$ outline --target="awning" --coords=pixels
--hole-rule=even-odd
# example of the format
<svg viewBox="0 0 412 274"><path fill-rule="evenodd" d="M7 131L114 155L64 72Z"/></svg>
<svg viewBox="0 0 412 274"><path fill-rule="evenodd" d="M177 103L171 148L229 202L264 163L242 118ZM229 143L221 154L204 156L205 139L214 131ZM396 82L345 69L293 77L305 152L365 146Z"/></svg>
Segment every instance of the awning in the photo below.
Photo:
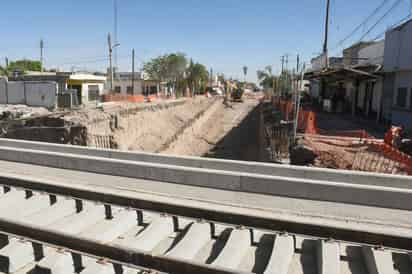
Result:
<svg viewBox="0 0 412 274"><path fill-rule="evenodd" d="M379 76L362 70L351 68L340 68L338 69L329 69L321 71L317 71L305 73L304 80L314 80L319 79L317 80L323 79L329 82L334 82L346 80L350 79L357 80L378 79Z"/></svg>

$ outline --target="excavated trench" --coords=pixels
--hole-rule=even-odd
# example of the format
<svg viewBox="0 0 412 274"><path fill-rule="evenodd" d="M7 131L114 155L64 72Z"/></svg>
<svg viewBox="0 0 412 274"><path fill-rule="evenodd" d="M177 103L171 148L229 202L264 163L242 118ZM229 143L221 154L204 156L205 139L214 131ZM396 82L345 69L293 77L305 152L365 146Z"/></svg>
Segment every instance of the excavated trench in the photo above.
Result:
<svg viewBox="0 0 412 274"><path fill-rule="evenodd" d="M261 161L262 157L260 114L257 100L246 100L242 103L232 103L230 107L225 106L220 98L199 98L187 99L146 104L107 104L100 108L65 112L57 112L34 118L4 120L0 121L0 126L2 130L1 137L46 142L135 151L143 151L179 155L200 156L230 159Z"/></svg>

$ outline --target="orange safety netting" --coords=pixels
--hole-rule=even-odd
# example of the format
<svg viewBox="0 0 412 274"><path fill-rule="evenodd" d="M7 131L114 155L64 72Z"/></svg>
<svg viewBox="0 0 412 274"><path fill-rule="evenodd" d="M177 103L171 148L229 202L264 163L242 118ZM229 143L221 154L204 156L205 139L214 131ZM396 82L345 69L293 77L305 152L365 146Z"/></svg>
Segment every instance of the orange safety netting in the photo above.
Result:
<svg viewBox="0 0 412 274"><path fill-rule="evenodd" d="M103 95L103 101L106 102L121 102L140 103L144 103L146 99L145 100L145 96L141 95L131 95L113 94L105 94L107 95Z"/></svg>
<svg viewBox="0 0 412 274"><path fill-rule="evenodd" d="M328 136L357 138L365 140L368 145L379 153L384 157L396 162L402 165L404 171L410 175L412 175L412 156L402 152L392 146L388 142L390 135L388 133L385 137L385 142L377 139L365 130L323 130L319 129L317 125L316 112L309 110L305 110L301 108L299 113L298 122L298 130L306 134ZM282 118L286 120L290 120L293 119L294 104L289 100L281 100L277 99L272 101L274 106L282 113Z"/></svg>

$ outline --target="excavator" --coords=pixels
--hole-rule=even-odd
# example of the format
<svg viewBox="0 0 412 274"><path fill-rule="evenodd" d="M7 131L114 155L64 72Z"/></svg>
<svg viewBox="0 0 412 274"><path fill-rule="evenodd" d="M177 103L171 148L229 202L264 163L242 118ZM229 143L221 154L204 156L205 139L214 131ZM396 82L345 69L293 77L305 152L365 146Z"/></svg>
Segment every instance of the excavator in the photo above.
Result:
<svg viewBox="0 0 412 274"><path fill-rule="evenodd" d="M231 100L234 102L243 102L243 99L244 89L237 84L229 81L227 83L227 90L231 91L230 94Z"/></svg>

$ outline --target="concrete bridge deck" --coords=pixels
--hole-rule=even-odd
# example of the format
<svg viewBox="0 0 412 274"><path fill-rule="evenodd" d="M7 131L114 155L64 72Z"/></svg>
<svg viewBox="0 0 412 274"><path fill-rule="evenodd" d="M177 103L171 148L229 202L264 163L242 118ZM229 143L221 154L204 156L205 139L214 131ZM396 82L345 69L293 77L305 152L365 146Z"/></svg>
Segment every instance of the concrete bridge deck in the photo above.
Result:
<svg viewBox="0 0 412 274"><path fill-rule="evenodd" d="M0 270L9 273L67 273L73 273L82 269L82 273L120 273L119 267L128 273L140 273L135 267L113 265L112 261L96 263L97 259L85 250L73 249L79 253L53 249L57 243L52 241L39 247L28 238L27 242L19 240L22 235L7 230L7 224L14 223L30 227L35 231L47 231L60 235L61 239L86 240L93 244L102 244L116 247L122 250L135 247L163 263L168 258L213 273L280 273L300 274L307 273L411 273L412 264L406 252L389 249L377 249L363 242L329 241L323 237L302 236L298 233L283 234L259 225L254 227L245 223L214 218L212 213L203 218L192 214L201 210L213 212L217 217L226 214L237 214L255 220L269 220L295 223L299 226L310 225L327 228L331 231L349 231L377 235L391 236L409 240L412 234L412 214L409 208L410 195L409 178L396 176L378 176L382 183L375 185L354 180L352 184L343 180L334 182L307 180L295 174L295 179L235 171L248 163L227 162L232 168L211 169L211 165L221 162L214 160L206 161L207 166L203 168L192 167L204 160L192 158L192 166L171 165L171 159L180 159L151 155L159 160L143 164L139 154L119 154L137 158L127 160L93 155L99 153L113 156L115 152L23 142L7 146L0 139L0 184L6 186L6 192L0 196L0 230L15 237L4 237L0 251ZM145 208L136 216L135 207L121 203L128 201L148 201L152 204L165 204L162 211ZM319 196L319 192L327 193L325 186L332 187L344 194L349 188L356 197L345 196L335 201L330 197ZM188 214L173 214L172 209L179 207L194 209ZM252 164L256 168L269 170L270 165ZM352 178L364 178L365 174L351 173ZM239 178L246 178L251 185L240 183ZM110 200L111 195L117 195L124 198ZM389 187L391 179L397 182L395 187ZM293 184L289 190L275 190ZM162 176L172 176L173 180L162 179ZM381 203L372 197L381 195ZM177 271L181 273L202 273L192 272ZM391 204L391 198L398 201ZM98 172L97 167L106 172ZM195 181L189 185L188 179ZM290 168L292 175L295 168Z"/></svg>

